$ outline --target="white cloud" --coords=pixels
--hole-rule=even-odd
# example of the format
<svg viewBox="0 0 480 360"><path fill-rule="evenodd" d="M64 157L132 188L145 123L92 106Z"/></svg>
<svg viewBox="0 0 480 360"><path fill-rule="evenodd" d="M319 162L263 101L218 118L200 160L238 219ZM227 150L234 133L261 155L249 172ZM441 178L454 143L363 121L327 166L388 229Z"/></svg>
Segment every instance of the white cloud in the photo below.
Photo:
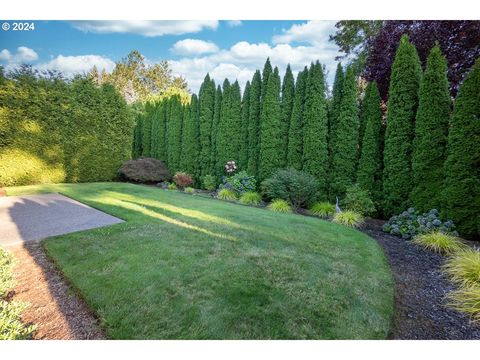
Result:
<svg viewBox="0 0 480 360"><path fill-rule="evenodd" d="M182 55L194 55L201 54L218 52L220 50L215 43L196 39L185 39L176 42L170 50L175 53Z"/></svg>
<svg viewBox="0 0 480 360"><path fill-rule="evenodd" d="M35 67L41 70L56 70L61 72L67 76L72 76L81 73L86 73L95 66L100 71L104 69L108 72L112 71L115 66L114 62L108 58L97 55L91 55L69 56L58 55L57 57L46 63L40 64Z"/></svg>
<svg viewBox="0 0 480 360"><path fill-rule="evenodd" d="M310 21L300 24L295 24L288 29L284 29L281 35L275 35L272 40L274 44L298 42L305 42L312 45L318 45L323 46L328 45L329 34L334 33L334 26L337 21L326 21Z"/></svg>
<svg viewBox="0 0 480 360"><path fill-rule="evenodd" d="M242 25L242 21L240 20L231 20L227 21L227 26L232 27L237 27Z"/></svg>
<svg viewBox="0 0 480 360"><path fill-rule="evenodd" d="M104 33L131 33L151 37L167 35L179 35L189 33L193 33L201 31L205 29L211 29L215 30L218 26L218 20L117 20L80 20L78 21L71 21L72 26L77 29L85 32Z"/></svg>
<svg viewBox="0 0 480 360"><path fill-rule="evenodd" d="M9 67L14 66L23 63L29 63L33 62L38 59L38 55L33 49L23 46L17 47L17 51L13 54L7 49L3 49L0 53L0 61L5 61Z"/></svg>
<svg viewBox="0 0 480 360"><path fill-rule="evenodd" d="M13 56L8 49L3 49L0 53L0 61L9 61L11 60Z"/></svg>

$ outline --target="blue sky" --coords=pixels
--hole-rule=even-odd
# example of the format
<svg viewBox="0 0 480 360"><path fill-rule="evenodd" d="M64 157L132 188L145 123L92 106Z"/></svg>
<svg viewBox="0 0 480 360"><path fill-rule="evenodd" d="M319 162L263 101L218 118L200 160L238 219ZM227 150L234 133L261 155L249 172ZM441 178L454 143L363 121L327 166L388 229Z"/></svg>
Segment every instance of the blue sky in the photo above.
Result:
<svg viewBox="0 0 480 360"><path fill-rule="evenodd" d="M282 73L289 62L295 72L317 59L326 66L330 83L336 66L334 59L338 54L336 45L328 41L328 36L334 32L334 21L222 21L202 20L180 21L110 21L35 21L35 31L17 31L9 30L0 32L0 64L10 69L22 63L30 63L39 69L53 68L70 75L87 71L94 65L109 71L113 68L115 62L126 56L133 48L141 52L150 63L162 60L168 60L174 73L185 77L192 91L196 92L203 78L208 71L219 84L227 76L231 81L238 79L242 85L251 78L255 69L261 68L268 55L273 65L277 65Z"/></svg>

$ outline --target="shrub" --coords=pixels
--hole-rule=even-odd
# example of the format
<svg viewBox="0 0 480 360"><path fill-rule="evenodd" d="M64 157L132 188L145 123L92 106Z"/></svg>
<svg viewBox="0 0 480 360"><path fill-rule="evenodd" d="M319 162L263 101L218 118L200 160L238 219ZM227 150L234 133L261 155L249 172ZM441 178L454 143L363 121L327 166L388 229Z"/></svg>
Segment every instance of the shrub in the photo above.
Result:
<svg viewBox="0 0 480 360"><path fill-rule="evenodd" d="M448 259L443 268L444 272L456 283L462 286L468 286L476 284L480 284L480 250L467 250L456 253L455 255Z"/></svg>
<svg viewBox="0 0 480 360"><path fill-rule="evenodd" d="M341 224L348 227L355 228L356 228L362 225L364 220L363 216L359 213L349 210L345 210L347 211L342 211L335 214L332 221L336 223Z"/></svg>
<svg viewBox="0 0 480 360"><path fill-rule="evenodd" d="M310 208L310 212L314 215L324 218L332 217L335 213L335 205L332 204L327 202L315 202Z"/></svg>
<svg viewBox="0 0 480 360"><path fill-rule="evenodd" d="M208 191L214 191L216 188L216 180L214 176L212 175L205 175L202 180L203 188Z"/></svg>
<svg viewBox="0 0 480 360"><path fill-rule="evenodd" d="M21 321L21 314L28 305L27 303L15 301L8 302L0 299L0 340L20 340L29 339L31 335L36 329L36 325L24 325Z"/></svg>
<svg viewBox="0 0 480 360"><path fill-rule="evenodd" d="M177 187L175 183L170 183L169 185L168 183L167 189L170 190L177 190Z"/></svg>
<svg viewBox="0 0 480 360"><path fill-rule="evenodd" d="M161 182L170 179L170 176L168 170L163 162L159 160L152 158L141 158L134 160L130 160L123 163L119 170L119 174L120 178L124 180L137 182L144 183Z"/></svg>
<svg viewBox="0 0 480 360"><path fill-rule="evenodd" d="M221 189L224 188L231 190L239 196L246 192L255 191L256 185L256 181L254 177L249 175L244 171L241 171L236 174L232 176L228 177L222 177L222 182L223 182L220 186Z"/></svg>
<svg viewBox="0 0 480 360"><path fill-rule="evenodd" d="M193 194L195 193L195 189L191 187L186 187L184 190L184 192L189 194Z"/></svg>
<svg viewBox="0 0 480 360"><path fill-rule="evenodd" d="M242 204L251 205L258 205L261 203L262 199L261 195L259 193L255 192L246 192L240 197L240 201Z"/></svg>
<svg viewBox="0 0 480 360"><path fill-rule="evenodd" d="M347 188L345 197L343 203L346 209L354 211L359 213L366 217L375 213L375 207L373 201L371 200L369 192L363 189L358 185L354 185Z"/></svg>
<svg viewBox="0 0 480 360"><path fill-rule="evenodd" d="M222 189L220 189L217 195L217 198L223 200L236 200L237 198L237 196L234 191L224 188Z"/></svg>
<svg viewBox="0 0 480 360"><path fill-rule="evenodd" d="M285 169L277 170L272 177L266 180L262 184L263 192L271 199L282 199L287 201L296 209L307 205L316 199L319 183L315 177L304 172L291 168Z"/></svg>
<svg viewBox="0 0 480 360"><path fill-rule="evenodd" d="M457 237L447 234L442 233L437 231L432 232L415 236L412 242L416 244L424 247L435 252L445 254L452 254L465 248L465 244Z"/></svg>
<svg viewBox="0 0 480 360"><path fill-rule="evenodd" d="M292 210L289 204L286 200L280 199L275 199L266 207L271 210L277 212L287 213L291 213L293 211Z"/></svg>
<svg viewBox="0 0 480 360"><path fill-rule="evenodd" d="M10 289L14 286L14 283L12 275L12 271L14 263L13 257L10 253L5 251L0 248L0 298L5 297Z"/></svg>
<svg viewBox="0 0 480 360"><path fill-rule="evenodd" d="M418 213L414 208L409 208L409 209L396 216L391 217L388 222L383 226L382 230L393 235L400 236L405 239L409 239L418 234L425 234L434 231L438 231L446 234L450 234L454 236L458 236L455 226L451 220L443 222L438 218L438 210L434 209L422 214Z"/></svg>
<svg viewBox="0 0 480 360"><path fill-rule="evenodd" d="M188 174L184 172L176 172L173 178L173 180L177 186L178 187L182 189L189 186L193 184L193 180L191 176Z"/></svg>
<svg viewBox="0 0 480 360"><path fill-rule="evenodd" d="M448 305L452 308L458 311L468 314L474 322L480 322L480 284L469 285L471 286L462 287L451 292L447 295Z"/></svg>

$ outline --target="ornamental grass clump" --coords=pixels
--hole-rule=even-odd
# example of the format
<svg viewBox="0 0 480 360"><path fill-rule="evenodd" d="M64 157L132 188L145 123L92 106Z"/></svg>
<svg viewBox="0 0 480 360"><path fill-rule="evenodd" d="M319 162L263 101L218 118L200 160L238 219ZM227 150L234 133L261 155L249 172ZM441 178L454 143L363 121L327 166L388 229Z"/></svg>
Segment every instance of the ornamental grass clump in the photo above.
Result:
<svg viewBox="0 0 480 360"><path fill-rule="evenodd" d="M170 183L169 185L168 183L167 189L170 190L177 190L177 187L175 183Z"/></svg>
<svg viewBox="0 0 480 360"><path fill-rule="evenodd" d="M434 231L429 233L416 236L412 241L412 243L419 245L427 249L438 253L445 254L452 254L459 251L464 250L466 246L461 239L455 236L449 234L445 234L438 231Z"/></svg>
<svg viewBox="0 0 480 360"><path fill-rule="evenodd" d="M217 198L223 200L231 200L229 201L237 200L237 195L233 191L226 188L222 188L224 189L220 189L217 195Z"/></svg>
<svg viewBox="0 0 480 360"><path fill-rule="evenodd" d="M256 192L246 192L240 197L240 201L242 204L249 205L260 205L261 201L262 203L262 198L260 194Z"/></svg>
<svg viewBox="0 0 480 360"><path fill-rule="evenodd" d="M363 216L359 213L349 210L345 210L347 211L342 211L335 214L332 221L339 224L352 228L357 228L361 226L363 224L364 220Z"/></svg>
<svg viewBox="0 0 480 360"><path fill-rule="evenodd" d="M328 202L316 202L309 209L311 213L312 214L319 217L323 218L327 218L332 217L335 213L335 205L332 204Z"/></svg>
<svg viewBox="0 0 480 360"><path fill-rule="evenodd" d="M184 190L185 193L189 194L193 194L195 193L195 189L191 187L186 187Z"/></svg>
<svg viewBox="0 0 480 360"><path fill-rule="evenodd" d="M464 313L470 316L471 320L476 323L480 323L480 284L476 284L467 286L463 286L449 293L446 298L448 302L447 303L448 306L456 310Z"/></svg>
<svg viewBox="0 0 480 360"><path fill-rule="evenodd" d="M462 286L469 286L477 284L478 286L480 283L480 250L465 250L457 253L446 261L445 265L443 267L444 272L449 276L452 281Z"/></svg>
<svg viewBox="0 0 480 360"><path fill-rule="evenodd" d="M293 212L292 211L292 209L288 202L282 199L275 199L266 207L269 209L276 212L289 213Z"/></svg>

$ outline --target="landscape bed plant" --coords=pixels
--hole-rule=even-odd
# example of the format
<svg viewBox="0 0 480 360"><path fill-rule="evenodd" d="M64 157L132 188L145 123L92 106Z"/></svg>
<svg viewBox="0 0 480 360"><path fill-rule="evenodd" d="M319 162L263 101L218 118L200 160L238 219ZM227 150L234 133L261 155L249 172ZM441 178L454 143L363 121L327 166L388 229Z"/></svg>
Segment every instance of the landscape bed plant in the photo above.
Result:
<svg viewBox="0 0 480 360"><path fill-rule="evenodd" d="M275 212L290 213L292 212L292 209L289 203L286 201L282 199L275 199L266 207L269 209Z"/></svg>
<svg viewBox="0 0 480 360"><path fill-rule="evenodd" d="M459 252L448 258L443 268L445 272L450 278L454 282L462 286L468 286L478 284L480 284L480 250L467 250Z"/></svg>
<svg viewBox="0 0 480 360"><path fill-rule="evenodd" d="M357 228L359 227L363 224L364 220L363 216L361 214L354 211L348 210L344 210L346 211L337 212L334 216L332 221L339 224L352 228Z"/></svg>
<svg viewBox="0 0 480 360"><path fill-rule="evenodd" d="M229 201L237 200L237 196L235 192L229 189L225 188L218 190L217 198L223 200L231 200Z"/></svg>
<svg viewBox="0 0 480 360"><path fill-rule="evenodd" d="M257 206L261 204L262 200L262 198L260 194L256 192L246 192L239 198L240 203L247 205L252 205Z"/></svg>
<svg viewBox="0 0 480 360"><path fill-rule="evenodd" d="M419 245L425 248L438 253L447 254L452 254L462 250L466 250L466 246L461 239L455 236L437 231L431 231L433 232L418 235L413 238L412 243Z"/></svg>
<svg viewBox="0 0 480 360"><path fill-rule="evenodd" d="M332 204L328 202L316 202L311 206L309 210L313 215L318 216L322 218L327 218L332 217L335 213L335 205Z"/></svg>

